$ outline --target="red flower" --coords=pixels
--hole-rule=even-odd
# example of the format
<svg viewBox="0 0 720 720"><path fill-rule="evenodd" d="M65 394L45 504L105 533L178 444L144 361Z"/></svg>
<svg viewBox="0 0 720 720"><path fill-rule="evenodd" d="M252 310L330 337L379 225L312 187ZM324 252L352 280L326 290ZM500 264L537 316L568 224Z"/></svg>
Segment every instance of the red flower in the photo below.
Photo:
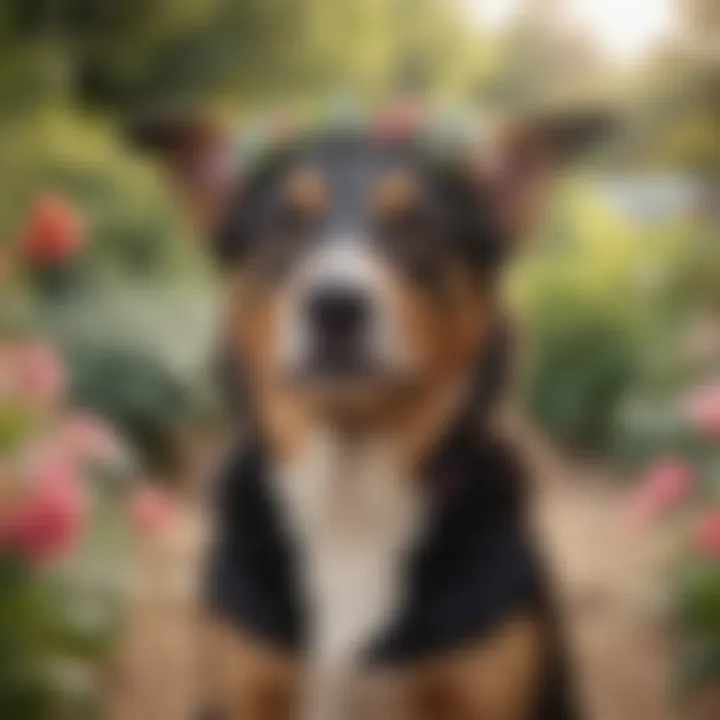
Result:
<svg viewBox="0 0 720 720"><path fill-rule="evenodd" d="M35 562L46 562L57 558L71 551L81 537L87 514L87 501L81 481L71 466L58 458L45 458L30 469L31 487L28 495L15 508L0 519L0 544L10 548L26 559Z"/></svg>
<svg viewBox="0 0 720 720"><path fill-rule="evenodd" d="M714 440L720 440L720 383L696 389L684 402L684 413L691 425L702 435Z"/></svg>
<svg viewBox="0 0 720 720"><path fill-rule="evenodd" d="M634 524L645 525L653 521L683 500L692 488L693 470L687 463L680 459L672 458L665 458L654 462L644 471L639 485L632 495L628 509L630 518Z"/></svg>
<svg viewBox="0 0 720 720"><path fill-rule="evenodd" d="M720 507L709 512L700 519L696 531L696 539L697 545L702 552L715 558L720 559Z"/></svg>
<svg viewBox="0 0 720 720"><path fill-rule="evenodd" d="M158 489L147 485L136 487L130 497L130 510L131 516L138 530L148 535L153 535L163 531L168 527L171 517L171 508L167 495Z"/></svg>
<svg viewBox="0 0 720 720"><path fill-rule="evenodd" d="M85 239L84 224L80 216L64 198L55 194L47 194L37 199L21 238L21 253L34 263L41 265L55 265L64 263L79 250Z"/></svg>

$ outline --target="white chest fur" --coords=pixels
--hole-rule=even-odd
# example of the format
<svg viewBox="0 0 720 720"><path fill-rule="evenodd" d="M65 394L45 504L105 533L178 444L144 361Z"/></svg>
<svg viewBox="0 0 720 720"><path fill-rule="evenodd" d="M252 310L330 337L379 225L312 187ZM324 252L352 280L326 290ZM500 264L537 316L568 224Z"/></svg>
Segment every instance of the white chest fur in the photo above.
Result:
<svg viewBox="0 0 720 720"><path fill-rule="evenodd" d="M358 671L362 654L392 621L403 600L406 558L423 528L424 504L419 485L411 477L403 476L389 449L377 443L348 444L329 433L317 433L301 455L278 469L275 479L279 497L299 551L301 580L310 612L310 651L311 675L315 681L312 717L334 720L339 713L336 700L345 690L337 687Z"/></svg>

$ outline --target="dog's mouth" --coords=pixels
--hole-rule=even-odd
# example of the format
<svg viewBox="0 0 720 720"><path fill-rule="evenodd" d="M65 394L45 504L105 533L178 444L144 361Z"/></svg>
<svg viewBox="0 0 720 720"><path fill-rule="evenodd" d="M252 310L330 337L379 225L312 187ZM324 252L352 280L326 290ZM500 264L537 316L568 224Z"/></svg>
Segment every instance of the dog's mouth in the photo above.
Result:
<svg viewBox="0 0 720 720"><path fill-rule="evenodd" d="M375 390L387 392L399 391L415 384L415 380L411 374L379 359L370 352L360 350L337 353L329 353L323 349L310 354L308 358L296 366L287 370L285 377L287 384L298 389L332 394L345 395L364 391L371 392Z"/></svg>
<svg viewBox="0 0 720 720"><path fill-rule="evenodd" d="M416 380L411 375L376 356L366 347L329 352L327 348L318 347L301 363L286 374L286 383L289 388L305 397L317 410L332 420L336 421L367 419L373 417L387 407L402 400L416 387Z"/></svg>

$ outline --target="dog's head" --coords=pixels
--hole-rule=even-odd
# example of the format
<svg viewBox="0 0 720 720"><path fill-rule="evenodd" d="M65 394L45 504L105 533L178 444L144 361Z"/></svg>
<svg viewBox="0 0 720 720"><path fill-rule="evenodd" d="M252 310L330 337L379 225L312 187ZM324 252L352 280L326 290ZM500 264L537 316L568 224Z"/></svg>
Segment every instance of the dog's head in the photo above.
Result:
<svg viewBox="0 0 720 720"><path fill-rule="evenodd" d="M334 422L370 419L443 377L460 375L475 354L491 301L493 277L503 250L501 235L469 184L420 160L410 148L397 146L390 148L358 137L322 139L291 151L247 180L236 203L231 202L219 236L220 251L238 267L236 327L241 358L253 381L266 382L297 396L313 410Z"/></svg>
<svg viewBox="0 0 720 720"><path fill-rule="evenodd" d="M233 276L229 316L237 362L248 382L261 415L290 416L301 406L303 417L356 428L383 422L404 412L412 414L429 395L460 387L471 378L498 310L497 277L503 261L535 215L547 181L563 159L597 131L592 122L538 123L508 136L491 154L443 162L429 159L413 141L386 142L363 132L326 134L283 147L233 183L223 172L222 146L211 133L212 145L196 144L178 174L195 207L202 209L202 223L211 227L216 251Z"/></svg>

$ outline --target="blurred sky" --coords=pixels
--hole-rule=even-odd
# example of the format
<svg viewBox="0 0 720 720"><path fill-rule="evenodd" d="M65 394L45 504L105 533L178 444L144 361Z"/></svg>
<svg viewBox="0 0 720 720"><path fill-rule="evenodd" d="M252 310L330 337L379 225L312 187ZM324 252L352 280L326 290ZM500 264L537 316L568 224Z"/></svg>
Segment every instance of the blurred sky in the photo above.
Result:
<svg viewBox="0 0 720 720"><path fill-rule="evenodd" d="M581 31L596 42L610 57L622 60L638 57L656 41L671 33L675 27L672 0L554 0L544 5L556 5L558 12L554 17L562 17L566 23L578 26ZM470 17L481 26L492 29L501 29L514 17L521 5L520 0L461 0Z"/></svg>

